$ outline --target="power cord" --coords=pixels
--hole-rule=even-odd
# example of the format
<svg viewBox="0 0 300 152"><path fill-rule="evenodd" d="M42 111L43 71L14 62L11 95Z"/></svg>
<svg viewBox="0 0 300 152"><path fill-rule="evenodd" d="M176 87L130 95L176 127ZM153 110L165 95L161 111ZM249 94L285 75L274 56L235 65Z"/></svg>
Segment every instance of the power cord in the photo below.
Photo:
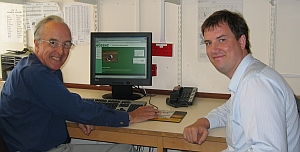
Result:
<svg viewBox="0 0 300 152"><path fill-rule="evenodd" d="M153 147L149 147L149 152L153 152L155 148Z"/></svg>
<svg viewBox="0 0 300 152"><path fill-rule="evenodd" d="M143 152L144 151L144 147L142 146L136 146L136 150L139 152Z"/></svg>
<svg viewBox="0 0 300 152"><path fill-rule="evenodd" d="M144 152L145 148L144 146L136 146L136 149L135 147L136 151L140 152ZM148 152L154 152L155 147L148 147Z"/></svg>

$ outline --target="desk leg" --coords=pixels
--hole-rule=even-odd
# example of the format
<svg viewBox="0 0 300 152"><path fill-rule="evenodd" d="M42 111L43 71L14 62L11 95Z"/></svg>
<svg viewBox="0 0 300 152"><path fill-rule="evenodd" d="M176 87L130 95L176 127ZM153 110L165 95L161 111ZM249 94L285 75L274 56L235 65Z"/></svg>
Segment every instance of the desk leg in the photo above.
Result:
<svg viewBox="0 0 300 152"><path fill-rule="evenodd" d="M164 148L163 143L163 138L162 137L158 137L157 140L158 144L157 142L157 152L167 152L167 149Z"/></svg>

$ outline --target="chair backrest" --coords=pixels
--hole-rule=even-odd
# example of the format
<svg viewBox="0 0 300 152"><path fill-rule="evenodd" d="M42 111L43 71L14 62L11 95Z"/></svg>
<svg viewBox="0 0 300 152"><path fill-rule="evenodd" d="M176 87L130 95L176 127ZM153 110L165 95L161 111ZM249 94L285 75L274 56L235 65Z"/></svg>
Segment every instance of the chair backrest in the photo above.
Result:
<svg viewBox="0 0 300 152"><path fill-rule="evenodd" d="M5 142L0 132L0 151L3 152L9 152L9 151Z"/></svg>
<svg viewBox="0 0 300 152"><path fill-rule="evenodd" d="M300 99L296 97L298 96L295 95L296 102L297 104L298 112L300 115Z"/></svg>

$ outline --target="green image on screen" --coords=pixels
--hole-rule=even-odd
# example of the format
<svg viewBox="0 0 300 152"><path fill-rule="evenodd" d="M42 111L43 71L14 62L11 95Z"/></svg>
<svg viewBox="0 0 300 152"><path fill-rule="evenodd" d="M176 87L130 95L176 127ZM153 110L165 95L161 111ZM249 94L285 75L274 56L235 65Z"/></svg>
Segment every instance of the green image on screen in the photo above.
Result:
<svg viewBox="0 0 300 152"><path fill-rule="evenodd" d="M99 73L103 74L124 75L145 75L146 68L145 63L146 65L145 59L144 48L142 47L112 47L102 47L102 58L96 60L96 72Z"/></svg>

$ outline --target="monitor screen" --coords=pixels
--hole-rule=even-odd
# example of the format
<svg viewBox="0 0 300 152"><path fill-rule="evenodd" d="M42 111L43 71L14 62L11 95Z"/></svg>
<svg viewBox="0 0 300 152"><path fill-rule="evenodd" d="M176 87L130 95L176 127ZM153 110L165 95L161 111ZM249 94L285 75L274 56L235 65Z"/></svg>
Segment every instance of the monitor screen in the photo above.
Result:
<svg viewBox="0 0 300 152"><path fill-rule="evenodd" d="M151 73L152 67L152 33L148 32L91 32L91 57L90 64L91 62L90 71L90 84L95 85L110 85L112 88L112 93L104 95L103 98L121 99L125 99L134 100L141 98L142 96L133 92L133 86L152 86L152 77Z"/></svg>

